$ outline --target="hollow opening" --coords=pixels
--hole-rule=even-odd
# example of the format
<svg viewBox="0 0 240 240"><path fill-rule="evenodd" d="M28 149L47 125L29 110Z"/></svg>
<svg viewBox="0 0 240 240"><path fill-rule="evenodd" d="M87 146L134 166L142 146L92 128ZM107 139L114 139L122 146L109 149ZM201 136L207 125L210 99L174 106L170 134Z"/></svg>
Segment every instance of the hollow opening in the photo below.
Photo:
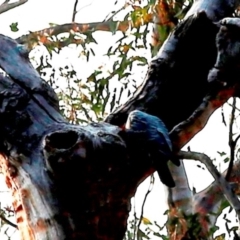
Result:
<svg viewBox="0 0 240 240"><path fill-rule="evenodd" d="M78 135L76 132L72 131L67 131L69 132L60 132L54 133L49 136L48 135L46 139L47 141L49 146L54 147L52 148L63 149L68 149L74 145L77 141L78 139Z"/></svg>

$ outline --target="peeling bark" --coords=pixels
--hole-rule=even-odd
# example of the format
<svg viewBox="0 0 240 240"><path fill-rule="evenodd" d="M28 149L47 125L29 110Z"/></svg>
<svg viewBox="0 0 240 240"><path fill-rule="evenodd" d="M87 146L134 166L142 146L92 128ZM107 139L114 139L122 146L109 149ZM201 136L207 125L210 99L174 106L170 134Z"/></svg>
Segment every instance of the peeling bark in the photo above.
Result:
<svg viewBox="0 0 240 240"><path fill-rule="evenodd" d="M2 145L1 150L2 154L1 163L6 179L7 185L12 191L14 199L13 205L16 212L17 222L23 239L122 239L124 234L130 205L130 199L140 181L148 175L147 171L152 172L150 164L146 160L137 165L139 170L134 173L137 164L134 159L139 159L139 155L131 161L127 154L125 143L117 134L120 129L107 123L99 124L95 123L83 128L83 127L67 124L55 109L43 107L35 100L34 96L28 94L28 85L25 90L8 77L0 75L0 94L1 98L0 113Z"/></svg>
<svg viewBox="0 0 240 240"><path fill-rule="evenodd" d="M139 183L153 172L153 168L144 149L136 152L126 147L125 143L117 133L123 129L106 123L93 123L85 127L68 124L64 118L60 115L53 92L43 81L29 63L25 55L18 53L19 45L11 39L0 35L0 42L4 44L0 48L0 65L8 72L9 76L0 75L0 100L1 164L8 187L12 190L13 198L13 205L16 213L17 223L23 239L122 239L125 233L128 215L130 208L130 199L134 194ZM11 65L16 59L19 64ZM12 61L4 59L8 56Z"/></svg>

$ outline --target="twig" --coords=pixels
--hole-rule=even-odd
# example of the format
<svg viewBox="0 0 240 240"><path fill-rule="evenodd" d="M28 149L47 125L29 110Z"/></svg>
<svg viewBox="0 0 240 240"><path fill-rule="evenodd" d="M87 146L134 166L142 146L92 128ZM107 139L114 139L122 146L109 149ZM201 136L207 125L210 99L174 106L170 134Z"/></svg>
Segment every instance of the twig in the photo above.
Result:
<svg viewBox="0 0 240 240"><path fill-rule="evenodd" d="M18 229L18 226L7 219L5 217L3 214L0 214L0 219L6 223L7 224L17 229Z"/></svg>
<svg viewBox="0 0 240 240"><path fill-rule="evenodd" d="M135 240L136 234L136 225L137 221L136 210L136 206L135 195L134 197L134 227L133 240Z"/></svg>
<svg viewBox="0 0 240 240"><path fill-rule="evenodd" d="M231 107L233 107L233 105L231 103L227 102L227 105ZM240 112L240 109L236 106L235 105L235 109L239 111L237 112Z"/></svg>
<svg viewBox="0 0 240 240"><path fill-rule="evenodd" d="M229 131L229 144L230 148L233 141L232 136L233 138L233 125L235 117L236 103L236 99L234 96L233 99L232 108L230 120Z"/></svg>
<svg viewBox="0 0 240 240"><path fill-rule="evenodd" d="M76 7L77 9L78 0L75 0L74 8L73 11L72 22L75 22L75 18L77 13Z"/></svg>
<svg viewBox="0 0 240 240"><path fill-rule="evenodd" d="M83 6L79 9L78 8L77 13L84 9L85 8L89 6L91 6L94 1L94 0L91 1L91 2Z"/></svg>
<svg viewBox="0 0 240 240"><path fill-rule="evenodd" d="M230 177L233 166L235 151L236 141L233 140L233 125L235 117L236 105L236 99L237 98L233 97L232 109L231 114L229 128L229 144L228 142L230 149L230 159L227 173L225 179L228 181Z"/></svg>
<svg viewBox="0 0 240 240"><path fill-rule="evenodd" d="M113 13L112 14L110 17L110 13L104 18L103 22L113 21L114 15L115 17L118 13L126 8L126 6L128 6L126 3L125 5Z"/></svg>
<svg viewBox="0 0 240 240"><path fill-rule="evenodd" d="M139 223L138 224L137 229L140 229L141 222L143 217L144 209L145 204L148 196L149 194L152 190L154 183L155 179L153 174L152 173L149 186L148 190L145 195L142 206L141 210L141 214L139 219Z"/></svg>
<svg viewBox="0 0 240 240"><path fill-rule="evenodd" d="M205 164L206 167L212 175L222 191L224 195L230 204L236 212L238 219L239 223L240 221L240 202L237 197L232 190L232 188L231 186L218 171L212 162L210 158L206 155L202 153L192 152L186 152L182 151L178 154L180 158L195 160L198 160Z"/></svg>
<svg viewBox="0 0 240 240"><path fill-rule="evenodd" d="M225 119L223 108L223 106L221 106L221 111L222 121L225 126L227 126Z"/></svg>

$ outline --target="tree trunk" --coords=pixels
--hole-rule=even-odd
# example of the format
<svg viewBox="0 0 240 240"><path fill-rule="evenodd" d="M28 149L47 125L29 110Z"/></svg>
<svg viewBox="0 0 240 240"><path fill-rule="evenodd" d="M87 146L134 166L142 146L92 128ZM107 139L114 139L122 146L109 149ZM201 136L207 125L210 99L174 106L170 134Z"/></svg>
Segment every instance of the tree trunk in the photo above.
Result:
<svg viewBox="0 0 240 240"><path fill-rule="evenodd" d="M64 239L119 240L123 239L130 209L130 200L139 184L154 171L146 151L128 147L119 134L130 112L135 109L139 109L157 116L163 120L171 133L176 152L199 131L201 130L212 112L234 94L235 90L232 86L216 89L215 84L209 84L207 80L210 69L214 66L217 55L215 40L219 27L215 22L232 15L235 7L230 0L217 0L209 2L209 0L199 0L192 8L187 16L177 27L169 37L157 56L151 63L145 81L130 100L106 119L106 123L92 123L85 127L68 124L58 111L58 101L54 92L39 76L30 64L24 49L13 40L4 36L0 35L0 65L9 76L0 75L0 96L1 166L5 175L7 185L11 190L14 198L13 205L16 212L18 226L23 240L37 239L41 240Z"/></svg>

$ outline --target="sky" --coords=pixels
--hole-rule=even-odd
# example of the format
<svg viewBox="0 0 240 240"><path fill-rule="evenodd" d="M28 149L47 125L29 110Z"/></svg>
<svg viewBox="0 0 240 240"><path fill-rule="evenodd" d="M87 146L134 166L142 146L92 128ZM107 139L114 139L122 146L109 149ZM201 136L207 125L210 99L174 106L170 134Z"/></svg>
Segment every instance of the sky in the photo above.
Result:
<svg viewBox="0 0 240 240"><path fill-rule="evenodd" d="M31 31L39 30L48 27L50 23L62 24L71 22L74 0L63 1L55 0L30 0L26 4L0 15L0 33L11 37L16 38ZM185 148L191 145L191 150L206 153L212 158L220 159L216 151L221 151L229 152L228 145L228 128L222 123L221 110L217 110L210 119L205 129L198 134ZM56 65L64 63L70 63L75 67L79 69L83 69L82 74L87 76L92 69L102 64L107 65L107 58L102 56L112 43L113 45L118 36L114 36L110 33L103 33L99 32L97 36L98 45L96 49L96 56L90 64L83 61L77 62L76 57L75 48L61 52L61 56L57 56L54 61ZM167 208L166 202L165 189L159 180L157 174L154 175L156 180L151 193L149 195L144 210L144 216L153 222L156 221L161 225L166 219L163 214ZM113 5L115 1L111 0L97 1L91 1L85 0L80 2L78 9L82 8L76 16L76 22L82 23L102 21L114 8L119 8ZM210 173L198 167L199 163L194 161L184 161L189 181L190 187L195 187L198 192L207 187L213 180ZM137 214L140 215L143 199L148 188L150 180L148 177L141 185L138 189L134 201ZM9 198L5 193L6 189L3 183L1 188L4 193L0 194L2 205L9 204ZM15 33L11 32L9 26L12 22L18 22L19 32ZM223 109L227 123L230 115L230 109L226 103ZM223 171L228 165L220 164L220 161L216 160L217 168ZM19 239L16 232L11 239L15 240ZM2 232L0 235L1 240L7 239ZM235 125L235 130L239 132L239 128ZM119 6L125 1L120 0ZM4 182L2 180L0 174L0 182ZM14 230L10 228L9 233ZM152 238L153 240L160 238Z"/></svg>

